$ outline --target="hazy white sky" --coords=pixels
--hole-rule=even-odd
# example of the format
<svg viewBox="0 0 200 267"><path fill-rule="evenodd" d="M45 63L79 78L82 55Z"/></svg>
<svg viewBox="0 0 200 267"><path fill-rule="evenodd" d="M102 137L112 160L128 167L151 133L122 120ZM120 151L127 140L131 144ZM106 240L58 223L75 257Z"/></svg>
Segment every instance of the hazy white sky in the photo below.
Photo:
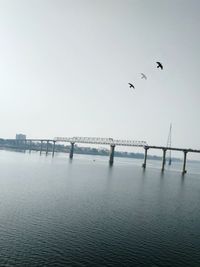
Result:
<svg viewBox="0 0 200 267"><path fill-rule="evenodd" d="M193 148L200 148L199 106L200 94L199 78L200 64L200 39L199 35L200 23L200 0L188 0L77 0L0 0L0 123L0 136L4 138L12 138L17 133L24 133L31 138L63 136L94 136L127 139L145 140L152 145L166 145L170 122L173 124L173 146ZM163 71L156 69L156 61L161 61L165 67ZM144 72L148 77L147 81L140 79L140 72ZM132 82L137 87L135 91L129 89L128 82Z"/></svg>

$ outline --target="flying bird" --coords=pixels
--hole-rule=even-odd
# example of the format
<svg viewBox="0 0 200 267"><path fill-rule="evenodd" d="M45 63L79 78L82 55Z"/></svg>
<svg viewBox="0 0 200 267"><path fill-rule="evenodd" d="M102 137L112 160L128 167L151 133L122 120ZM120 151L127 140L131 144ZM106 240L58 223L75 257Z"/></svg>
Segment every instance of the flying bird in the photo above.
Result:
<svg viewBox="0 0 200 267"><path fill-rule="evenodd" d="M133 85L134 84L128 83L130 88L136 89L135 88Z"/></svg>
<svg viewBox="0 0 200 267"><path fill-rule="evenodd" d="M143 73L141 73L141 79L143 79L147 80L147 76Z"/></svg>
<svg viewBox="0 0 200 267"><path fill-rule="evenodd" d="M161 62L156 62L157 64L157 68L160 68L162 71L163 67L163 64L162 66Z"/></svg>

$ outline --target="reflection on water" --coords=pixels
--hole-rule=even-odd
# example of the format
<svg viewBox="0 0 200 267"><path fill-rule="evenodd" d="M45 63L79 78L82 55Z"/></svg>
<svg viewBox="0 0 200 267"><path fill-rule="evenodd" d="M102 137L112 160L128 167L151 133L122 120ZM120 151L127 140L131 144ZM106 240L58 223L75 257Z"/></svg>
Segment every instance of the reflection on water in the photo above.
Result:
<svg viewBox="0 0 200 267"><path fill-rule="evenodd" d="M94 157L76 155L72 162L66 155L56 154L54 158L36 153L20 153L4 151L0 151L0 236L0 266L112 266L200 266L199 246L200 242L200 178L198 174L187 173L184 177L176 169L181 170L181 165L177 163L174 170L161 172L159 162L148 162L146 170L141 168L142 161L127 159L115 159L115 164L109 168L107 157ZM195 172L200 172L200 168L195 164ZM194 166L190 165L191 171Z"/></svg>

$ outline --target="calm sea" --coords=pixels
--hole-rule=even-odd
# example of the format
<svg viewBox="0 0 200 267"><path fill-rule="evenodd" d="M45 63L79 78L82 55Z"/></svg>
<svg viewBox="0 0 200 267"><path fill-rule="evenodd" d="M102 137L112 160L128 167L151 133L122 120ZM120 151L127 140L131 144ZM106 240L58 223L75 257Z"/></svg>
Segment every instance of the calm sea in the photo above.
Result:
<svg viewBox="0 0 200 267"><path fill-rule="evenodd" d="M69 161L67 154L57 154L54 158L36 153L24 153L4 151L0 151L0 266L38 267L42 266L125 266L170 267L183 266L200 267L200 164L195 163L187 165L189 172L183 178L180 171L182 167L179 162L173 165L162 174L160 170L161 162L147 162L147 168L144 172L141 167L142 161L130 159L116 159L113 168L108 167L108 158L104 157L82 156L75 155L73 161Z"/></svg>

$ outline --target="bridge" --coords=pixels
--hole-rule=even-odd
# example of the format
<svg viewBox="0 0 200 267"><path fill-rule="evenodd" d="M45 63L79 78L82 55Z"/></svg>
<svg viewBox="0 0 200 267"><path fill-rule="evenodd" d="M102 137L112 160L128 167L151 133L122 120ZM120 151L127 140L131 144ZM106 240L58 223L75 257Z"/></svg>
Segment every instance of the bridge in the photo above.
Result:
<svg viewBox="0 0 200 267"><path fill-rule="evenodd" d="M163 151L162 162L161 170L164 171L165 167L166 157L166 153L168 150L179 151L183 152L184 157L183 160L183 165L182 174L186 174L186 161L188 153L200 153L200 150L188 148L181 148L162 146L154 146L148 145L146 141L128 140L108 138L88 137L56 137L52 139L21 139L23 140L17 139L0 139L2 143L4 141L9 141L15 144L24 143L25 145L25 149L27 149L27 143L29 143L29 151L31 151L31 144L35 142L41 142L40 149L40 155L43 150L43 143L46 143L46 156L49 152L49 143L53 143L52 150L52 156L54 156L55 150L55 144L58 142L65 142L70 143L70 151L69 156L72 160L74 152L74 147L75 143L109 145L110 147L109 160L109 164L113 166L114 158L114 151L116 146L120 146L139 147L143 148L145 150L144 157L144 162L142 166L145 170L147 163L147 153L149 149L158 149Z"/></svg>

